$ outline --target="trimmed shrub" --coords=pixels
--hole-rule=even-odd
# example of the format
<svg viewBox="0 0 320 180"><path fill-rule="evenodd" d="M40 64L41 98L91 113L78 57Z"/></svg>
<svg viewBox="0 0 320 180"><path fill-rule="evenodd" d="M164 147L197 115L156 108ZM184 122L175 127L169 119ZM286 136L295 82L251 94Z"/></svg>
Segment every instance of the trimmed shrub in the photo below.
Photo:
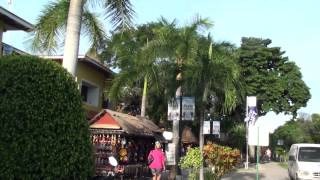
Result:
<svg viewBox="0 0 320 180"><path fill-rule="evenodd" d="M83 111L81 97L77 85L72 76L57 63L47 60L31 56L8 56L0 59L0 179L86 179L92 175L93 171L93 165L92 146L90 142L89 128Z"/></svg>

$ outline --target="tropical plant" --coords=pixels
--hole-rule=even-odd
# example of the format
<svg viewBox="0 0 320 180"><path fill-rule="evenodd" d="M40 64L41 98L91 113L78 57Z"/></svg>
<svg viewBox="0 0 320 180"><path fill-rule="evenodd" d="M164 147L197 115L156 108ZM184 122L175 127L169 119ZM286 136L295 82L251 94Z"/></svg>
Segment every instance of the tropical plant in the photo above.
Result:
<svg viewBox="0 0 320 180"><path fill-rule="evenodd" d="M245 123L240 123L232 126L230 130L228 132L228 145L235 148L240 149L238 150L243 151L245 147L246 143L246 128L244 124Z"/></svg>
<svg viewBox="0 0 320 180"><path fill-rule="evenodd" d="M161 26L160 23L149 23L137 27L137 29L131 29L119 32L115 32L107 43L108 47L102 54L101 56L106 59L112 59L108 63L113 67L121 70L114 80L109 94L113 102L120 101L126 96L125 90L138 88L142 94L141 109L141 116L145 116L147 88L148 86L148 92L151 89L159 93L160 79L163 69L165 65L164 63L157 60L153 53L147 53L143 51L143 47L148 46L148 41L150 41L154 38L155 34L153 31Z"/></svg>
<svg viewBox="0 0 320 180"><path fill-rule="evenodd" d="M204 147L203 149L204 153L204 158L207 165L211 168L213 173L219 178L226 173L233 169L240 161L240 151L237 149L233 149L229 147L223 146L218 145L211 142L208 142Z"/></svg>
<svg viewBox="0 0 320 180"><path fill-rule="evenodd" d="M197 178L198 171L201 166L203 162L203 158L201 155L201 153L199 147L194 147L196 148L192 148L188 149L188 150L185 156L184 156L180 159L179 166L183 169L189 169L189 173L188 178L192 180L196 180Z"/></svg>
<svg viewBox="0 0 320 180"><path fill-rule="evenodd" d="M115 28L119 28L124 29L132 26L132 20L134 13L130 0L106 0L104 4L102 1L84 0L57 0L59 1L49 3L42 12L37 21L33 33L33 40L32 45L33 49L42 52L54 52L59 46L59 41L63 40L63 36L66 32L65 54L63 64L64 67L68 66L68 71L74 74L78 52L79 44L79 34L81 33L88 36L91 44L89 52L95 54L96 54L99 49L104 47L104 42L106 38L102 23L98 19L97 15L89 11L89 2L93 2L93 6L101 4L106 11L106 15L111 21Z"/></svg>
<svg viewBox="0 0 320 180"><path fill-rule="evenodd" d="M51 61L30 56L8 56L0 59L0 158L0 179L89 179L93 174L93 164L92 147L89 134L89 129L82 106L82 100L77 85L72 76L57 63Z"/></svg>

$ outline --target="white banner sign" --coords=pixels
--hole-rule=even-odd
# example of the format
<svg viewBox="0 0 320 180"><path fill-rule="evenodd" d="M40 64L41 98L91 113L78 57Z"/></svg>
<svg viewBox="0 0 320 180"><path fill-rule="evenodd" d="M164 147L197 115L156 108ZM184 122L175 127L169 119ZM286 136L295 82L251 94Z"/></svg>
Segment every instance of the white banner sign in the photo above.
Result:
<svg viewBox="0 0 320 180"><path fill-rule="evenodd" d="M249 145L258 146L256 145L263 146L269 146L269 130L268 132L267 128L260 127L257 125L249 125L248 132L248 143ZM259 141L258 139L259 136Z"/></svg>
<svg viewBox="0 0 320 180"><path fill-rule="evenodd" d="M247 96L247 106L250 107L256 107L256 96Z"/></svg>
<svg viewBox="0 0 320 180"><path fill-rule="evenodd" d="M195 110L195 101L194 97L183 97L182 100L182 120L194 120ZM174 100L168 103L168 120L179 120L180 118L180 99L179 97Z"/></svg>
<svg viewBox="0 0 320 180"><path fill-rule="evenodd" d="M173 165L177 164L175 162L175 144L171 143L168 143L165 149L166 160L166 164L169 165Z"/></svg>
<svg viewBox="0 0 320 180"><path fill-rule="evenodd" d="M220 121L213 121L212 129L212 131L213 129L212 134L220 135Z"/></svg>
<svg viewBox="0 0 320 180"><path fill-rule="evenodd" d="M203 127L203 134L210 134L210 121L204 121L203 124L204 122Z"/></svg>
<svg viewBox="0 0 320 180"><path fill-rule="evenodd" d="M179 118L180 110L180 103L179 99L175 98L177 99L175 99L168 103L168 120L179 120L180 116Z"/></svg>

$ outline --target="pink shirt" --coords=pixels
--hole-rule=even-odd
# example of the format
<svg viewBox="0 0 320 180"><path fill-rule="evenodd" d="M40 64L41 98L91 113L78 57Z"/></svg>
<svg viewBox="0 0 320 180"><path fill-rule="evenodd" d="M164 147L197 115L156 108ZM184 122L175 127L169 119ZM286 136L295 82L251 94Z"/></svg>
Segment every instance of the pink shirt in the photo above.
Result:
<svg viewBox="0 0 320 180"><path fill-rule="evenodd" d="M153 150L149 153L148 158L151 156L152 156L154 160L153 161L149 166L149 168L154 169L163 169L164 167L163 168L165 161L165 156L163 152L159 149L155 149Z"/></svg>

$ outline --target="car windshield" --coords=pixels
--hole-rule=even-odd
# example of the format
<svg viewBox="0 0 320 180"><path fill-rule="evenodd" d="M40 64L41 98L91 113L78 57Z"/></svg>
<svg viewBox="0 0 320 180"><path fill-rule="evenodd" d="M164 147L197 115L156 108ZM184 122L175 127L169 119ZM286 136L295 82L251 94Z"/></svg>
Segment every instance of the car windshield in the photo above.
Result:
<svg viewBox="0 0 320 180"><path fill-rule="evenodd" d="M320 162L320 147L300 147L299 151L298 160L298 161L311 162Z"/></svg>

